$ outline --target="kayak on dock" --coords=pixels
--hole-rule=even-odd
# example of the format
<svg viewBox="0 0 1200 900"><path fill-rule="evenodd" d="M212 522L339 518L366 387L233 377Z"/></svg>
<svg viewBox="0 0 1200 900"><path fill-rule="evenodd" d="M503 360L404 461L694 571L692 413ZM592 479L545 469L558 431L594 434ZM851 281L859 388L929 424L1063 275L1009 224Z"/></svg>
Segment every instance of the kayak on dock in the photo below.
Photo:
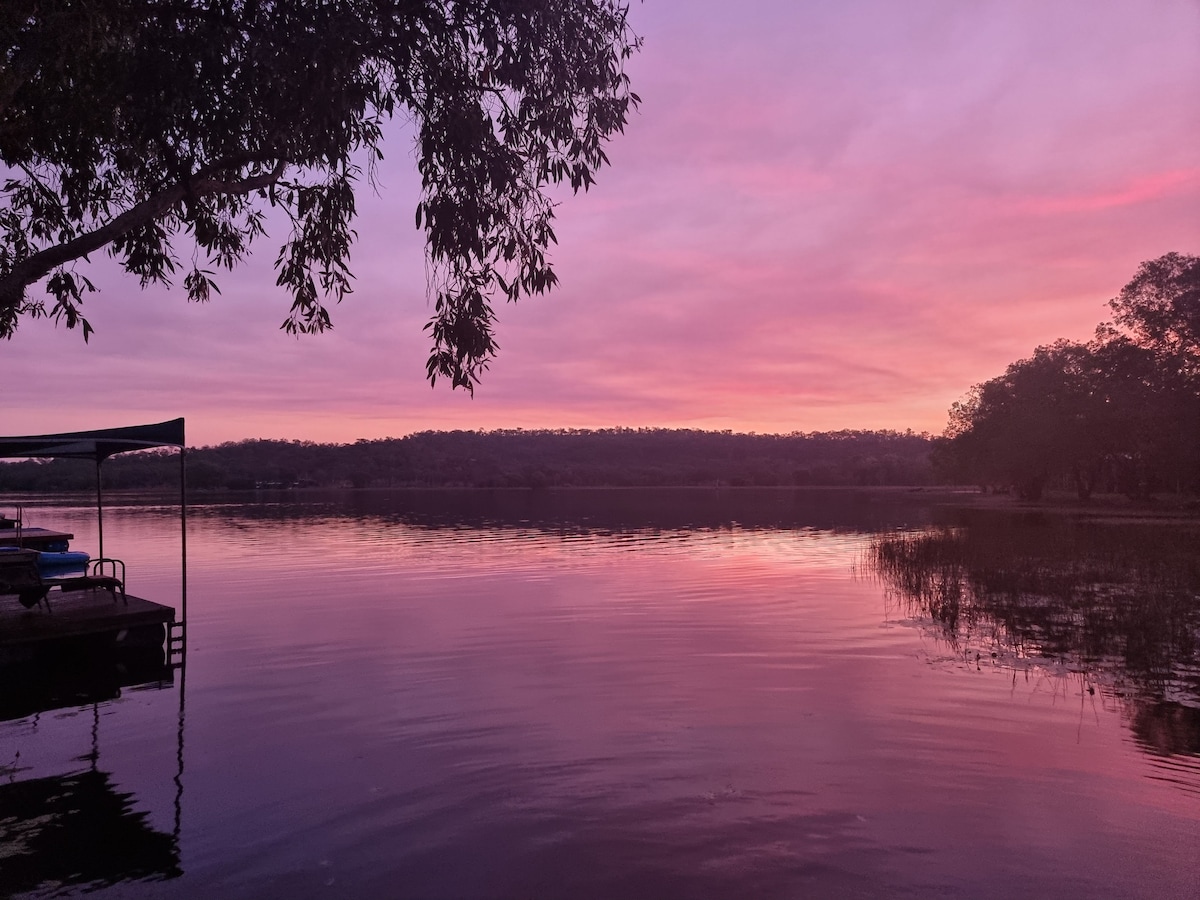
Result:
<svg viewBox="0 0 1200 900"><path fill-rule="evenodd" d="M37 559L37 565L40 570L54 569L55 570L72 569L85 567L90 560L90 555L84 551L67 551L39 551Z"/></svg>
<svg viewBox="0 0 1200 900"><path fill-rule="evenodd" d="M3 530L0 530L0 551L10 551L25 548L38 551L37 564L39 569L60 571L85 567L91 559L87 552L70 550L69 541L73 538L73 534L40 528L24 526L24 510L18 505L15 517L0 514Z"/></svg>

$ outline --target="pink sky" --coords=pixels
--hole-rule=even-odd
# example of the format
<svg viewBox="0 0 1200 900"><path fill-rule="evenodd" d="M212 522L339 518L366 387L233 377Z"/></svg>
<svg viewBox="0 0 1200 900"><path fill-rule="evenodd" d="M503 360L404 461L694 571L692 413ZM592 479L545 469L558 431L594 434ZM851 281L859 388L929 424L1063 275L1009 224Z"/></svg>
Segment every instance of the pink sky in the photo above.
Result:
<svg viewBox="0 0 1200 900"><path fill-rule="evenodd" d="M587 196L563 197L554 259L561 284L553 294L499 309L499 355L473 397L425 382L427 298L421 236L412 226L418 187L410 137L397 127L387 147L380 194L360 193L355 294L334 311L334 332L297 339L277 330L290 302L274 285L275 242L263 240L251 263L220 281L223 293L206 306L188 305L181 288L144 290L105 264L90 267L101 292L86 299L93 340L42 322L24 323L13 342L0 344L0 372L8 386L0 432L14 434L131 424L183 415L196 446L255 436L342 442L436 429L651 426L776 432L885 427L941 432L949 405L971 386L1055 338L1087 339L1139 262L1173 251L1200 253L1200 5L1194 0L859 2L647 2L631 10L646 47L630 68L644 105L609 151L613 164Z"/></svg>

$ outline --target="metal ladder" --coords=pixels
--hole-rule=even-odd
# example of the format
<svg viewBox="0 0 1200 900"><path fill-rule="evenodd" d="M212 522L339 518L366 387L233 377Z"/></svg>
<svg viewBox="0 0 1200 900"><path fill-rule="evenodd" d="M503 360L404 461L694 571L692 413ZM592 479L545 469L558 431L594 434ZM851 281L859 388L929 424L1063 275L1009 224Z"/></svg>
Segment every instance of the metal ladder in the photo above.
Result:
<svg viewBox="0 0 1200 900"><path fill-rule="evenodd" d="M186 621L172 621L167 624L167 663L172 668L177 669L182 667L186 653Z"/></svg>

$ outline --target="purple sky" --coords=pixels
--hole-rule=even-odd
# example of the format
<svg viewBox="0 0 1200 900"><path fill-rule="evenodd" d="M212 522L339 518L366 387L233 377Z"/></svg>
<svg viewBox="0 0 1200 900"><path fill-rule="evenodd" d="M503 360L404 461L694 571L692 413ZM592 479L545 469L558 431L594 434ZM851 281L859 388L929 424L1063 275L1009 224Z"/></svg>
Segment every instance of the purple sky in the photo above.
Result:
<svg viewBox="0 0 1200 900"><path fill-rule="evenodd" d="M410 136L398 127L390 138L378 196L363 188L355 254L356 292L334 311L334 332L297 339L277 330L290 302L275 286L271 265L282 233L259 243L252 263L219 281L224 292L205 307L187 304L181 288L142 290L107 264L89 268L102 293L86 298L93 340L42 322L23 324L13 342L0 344L0 370L9 388L0 432L12 434L110 426L186 416L193 445L262 436L344 442L430 429L651 426L778 432L874 427L942 431L948 406L970 387L1055 338L1087 339L1139 262L1173 251L1200 253L1200 4L1195 0L998 0L681 3L648 0L631 11L646 47L630 68L644 105L609 151L613 164L587 196L562 198L554 259L561 284L553 294L499 309L499 356L474 397L425 382L427 300L421 236L412 226L418 187Z"/></svg>

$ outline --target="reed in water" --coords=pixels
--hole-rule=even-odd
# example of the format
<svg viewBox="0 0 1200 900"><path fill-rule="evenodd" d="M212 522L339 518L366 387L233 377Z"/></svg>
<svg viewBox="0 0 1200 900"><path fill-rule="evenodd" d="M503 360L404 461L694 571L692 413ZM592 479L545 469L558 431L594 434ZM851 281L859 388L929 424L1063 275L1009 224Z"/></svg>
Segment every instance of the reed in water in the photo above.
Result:
<svg viewBox="0 0 1200 900"><path fill-rule="evenodd" d="M962 524L915 532L892 533L873 538L867 553L867 569L877 575L910 616L928 621L956 651L990 655L1002 661L1046 661L1150 699L1165 699L1200 708L1200 557L1196 529L1158 524L1124 525L1079 522L1036 515L1019 519L981 516Z"/></svg>

